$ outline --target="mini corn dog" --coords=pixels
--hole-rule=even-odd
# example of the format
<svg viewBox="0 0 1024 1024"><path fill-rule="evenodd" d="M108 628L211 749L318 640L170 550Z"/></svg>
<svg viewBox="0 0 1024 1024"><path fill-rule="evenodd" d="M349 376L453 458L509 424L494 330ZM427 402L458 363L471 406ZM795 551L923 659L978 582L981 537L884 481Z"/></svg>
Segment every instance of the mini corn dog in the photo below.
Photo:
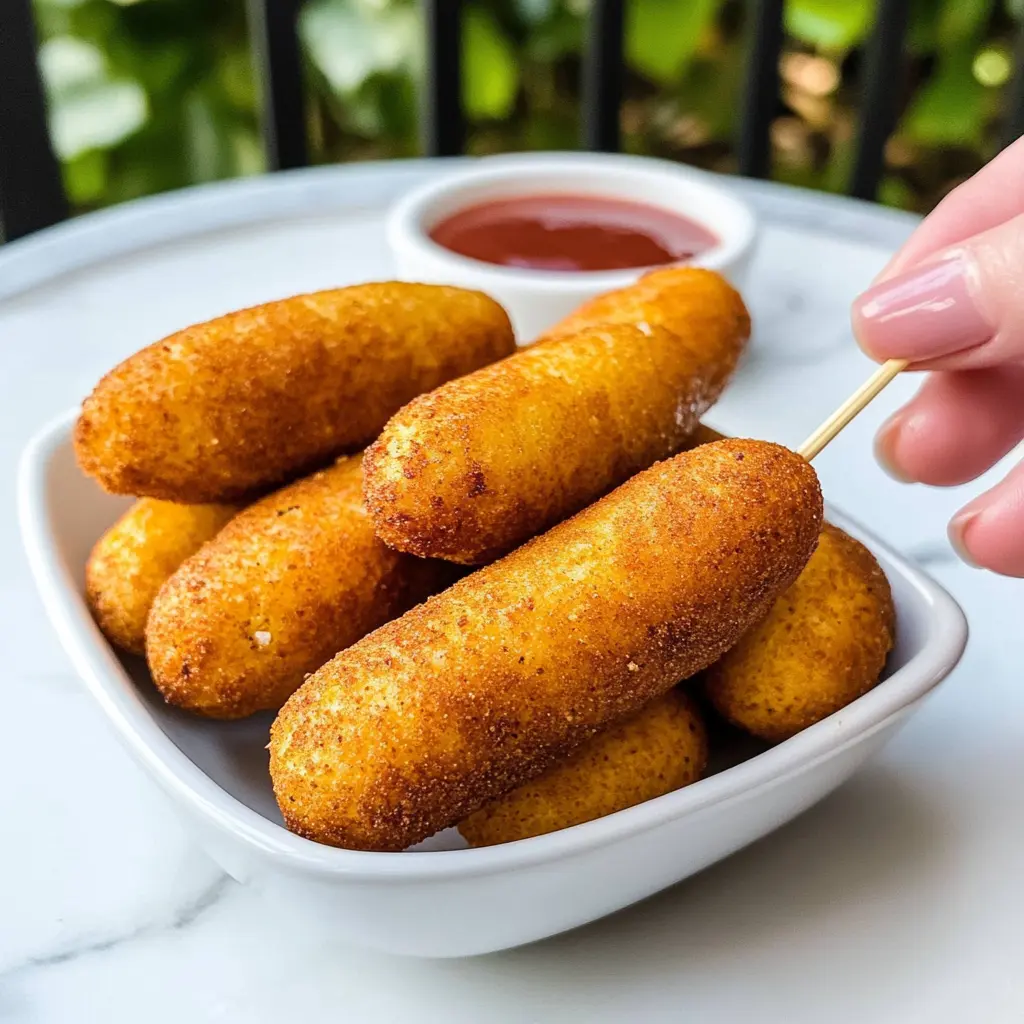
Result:
<svg viewBox="0 0 1024 1024"><path fill-rule="evenodd" d="M80 466L110 492L144 495L188 503L230 501L262 492L321 465L341 452L358 450L375 437L390 416L414 396L512 353L516 348L508 318L499 305L481 293L446 287L393 282L361 285L298 296L243 310L185 329L134 354L105 376L85 402L75 430L75 447Z"/></svg>
<svg viewBox="0 0 1024 1024"><path fill-rule="evenodd" d="M817 550L797 580L777 601L763 622L757 625L706 672L706 692L717 711L738 726L772 743L784 740L849 704L876 685L894 642L895 612L888 581L873 555L864 546L834 526L825 523Z"/></svg>
<svg viewBox="0 0 1024 1024"><path fill-rule="evenodd" d="M719 276L713 272L685 266L670 266L648 272L631 285L601 294L590 300L541 335L538 342L564 337L601 324L626 324L663 327L684 338L690 336L701 325L694 318L694 305L688 290L698 276Z"/></svg>
<svg viewBox="0 0 1024 1024"><path fill-rule="evenodd" d="M708 752L706 729L694 701L677 687L644 707L637 714L591 738L563 763L473 813L457 827L472 847L495 845L545 834L590 821L646 801L697 781L706 767Z"/></svg>
<svg viewBox="0 0 1024 1024"><path fill-rule="evenodd" d="M728 440L702 446L643 472L591 507L363 639L319 669L285 705L271 729L271 773L284 820L291 830L326 844L368 850L399 850L463 819L489 801L543 773L591 737L712 663L758 621L803 569L816 543L821 523L821 494L813 468L792 452L765 442Z"/></svg>
<svg viewBox="0 0 1024 1024"><path fill-rule="evenodd" d="M161 586L184 561L215 535L239 511L236 505L182 505L151 499L140 499L95 544L86 566L86 598L97 623L108 638L128 652L144 654L145 623L152 603Z"/></svg>
<svg viewBox="0 0 1024 1024"><path fill-rule="evenodd" d="M277 709L304 678L340 650L444 585L452 574L451 566L405 556L388 549L375 537L361 498L360 458L355 456L273 493L245 510L170 577L153 603L146 632L146 652L154 682L168 702L214 718L236 718L264 709Z"/></svg>
<svg viewBox="0 0 1024 1024"><path fill-rule="evenodd" d="M697 425L698 418L722 391L749 334L749 319L739 295L717 274L692 268L672 270L657 293L644 283L645 306L624 305L642 321L592 324L575 333L539 342L509 358L421 396L396 414L365 456L365 493L378 535L397 550L469 564L488 562L590 503L638 471L680 450ZM664 327L646 307L663 310Z"/></svg>

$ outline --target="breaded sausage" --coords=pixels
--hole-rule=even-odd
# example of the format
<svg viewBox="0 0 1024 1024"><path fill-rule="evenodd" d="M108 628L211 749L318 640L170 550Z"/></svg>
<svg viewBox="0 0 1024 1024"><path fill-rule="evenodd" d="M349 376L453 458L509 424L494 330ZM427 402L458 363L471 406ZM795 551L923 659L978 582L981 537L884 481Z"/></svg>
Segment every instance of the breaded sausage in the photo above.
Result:
<svg viewBox="0 0 1024 1024"><path fill-rule="evenodd" d="M415 554L470 564L486 563L579 510L637 472L683 448L703 412L720 394L749 335L749 319L739 295L716 273L692 270L677 273L665 299L684 335L651 323L595 325L573 335L541 343L418 398L397 413L365 456L365 494L379 536L392 547Z"/></svg>
<svg viewBox="0 0 1024 1024"><path fill-rule="evenodd" d="M715 272L687 266L671 266L647 272L632 285L596 296L542 334L536 341L542 342L578 333L583 330L602 324L629 324L643 326L662 326L685 338L690 338L701 325L694 320L694 305L689 291L699 277L719 277Z"/></svg>
<svg viewBox="0 0 1024 1024"><path fill-rule="evenodd" d="M284 819L290 829L323 843L366 850L399 850L461 820L493 798L518 787L561 761L583 742L714 661L760 619L806 564L820 532L821 498L816 475L803 459L767 442L729 440L703 446L642 472L593 506L365 638L318 670L282 709L271 731L271 775Z"/></svg>
<svg viewBox="0 0 1024 1024"><path fill-rule="evenodd" d="M646 801L697 781L706 769L708 750L706 729L693 699L677 688L649 703L637 714L591 738L565 761L532 781L491 802L465 819L457 828L472 847L489 846L537 836L587 822Z"/></svg>
<svg viewBox="0 0 1024 1024"><path fill-rule="evenodd" d="M888 581L873 555L864 546L833 525L825 524L817 550L796 582L781 596L764 621L755 627L706 672L705 683L708 695L718 713L745 730L772 742L782 741L844 707L873 687L878 681L894 642L895 610Z"/></svg>
<svg viewBox="0 0 1024 1024"><path fill-rule="evenodd" d="M110 640L127 651L137 654L144 654L144 634L147 615L159 588L183 562L216 534L238 510L237 505L182 505L151 499L140 499L95 544L86 566L86 598L97 624Z"/></svg>
<svg viewBox="0 0 1024 1024"><path fill-rule="evenodd" d="M146 633L146 652L154 682L168 702L216 718L238 718L262 709L277 709L305 678L337 652L447 583L453 568L393 552L376 538L361 499L360 458L342 458L335 466L283 488L246 509L167 581L152 606Z"/></svg>
<svg viewBox="0 0 1024 1024"><path fill-rule="evenodd" d="M256 306L185 329L134 354L105 376L84 404L75 432L75 449L81 467L107 490L190 503L234 500L269 489L322 465L341 452L357 450L377 436L389 417L414 396L512 353L516 347L507 315L499 305L481 293L447 287L391 282L322 291Z"/></svg>

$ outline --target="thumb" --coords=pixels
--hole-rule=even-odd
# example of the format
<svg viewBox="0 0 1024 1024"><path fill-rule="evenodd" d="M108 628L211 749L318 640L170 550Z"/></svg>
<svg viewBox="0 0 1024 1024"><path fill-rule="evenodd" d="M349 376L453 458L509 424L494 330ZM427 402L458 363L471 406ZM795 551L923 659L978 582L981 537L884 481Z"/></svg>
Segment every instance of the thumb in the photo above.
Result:
<svg viewBox="0 0 1024 1024"><path fill-rule="evenodd" d="M1024 359L1024 214L940 252L923 262L872 286L855 300L852 315L854 332L863 350L875 360L901 358L928 369L965 369L991 366Z"/></svg>

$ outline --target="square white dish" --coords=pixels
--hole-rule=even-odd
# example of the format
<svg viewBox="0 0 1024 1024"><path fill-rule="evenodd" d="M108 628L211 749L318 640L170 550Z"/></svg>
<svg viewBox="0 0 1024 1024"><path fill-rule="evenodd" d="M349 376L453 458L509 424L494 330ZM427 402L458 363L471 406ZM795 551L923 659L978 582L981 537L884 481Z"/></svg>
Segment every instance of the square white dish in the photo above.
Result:
<svg viewBox="0 0 1024 1024"><path fill-rule="evenodd" d="M326 921L347 941L391 952L427 956L482 954L542 938L602 917L678 882L784 824L836 788L891 737L926 696L956 666L967 640L967 625L961 610L943 588L832 508L827 517L872 548L890 579L898 611L898 639L882 684L844 710L775 748L746 747L727 751L718 771L695 785L593 822L523 842L476 850L436 848L455 845L446 833L425 845L435 848L388 855L331 849L290 834L282 826L271 791L264 748L271 715L232 724L200 720L164 705L148 682L143 662L116 654L91 620L83 595L84 564L91 546L128 503L104 493L76 466L71 444L72 413L45 428L25 449L19 479L19 513L28 559L47 612L70 659L130 751L165 791L208 852L237 880L257 885L271 899L285 899Z"/></svg>

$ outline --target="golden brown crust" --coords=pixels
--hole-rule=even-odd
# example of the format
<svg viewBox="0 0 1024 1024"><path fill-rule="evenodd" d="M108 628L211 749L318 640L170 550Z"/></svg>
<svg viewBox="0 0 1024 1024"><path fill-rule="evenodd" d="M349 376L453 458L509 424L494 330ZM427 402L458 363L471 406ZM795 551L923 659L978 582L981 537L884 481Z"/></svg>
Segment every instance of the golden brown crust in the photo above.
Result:
<svg viewBox="0 0 1024 1024"><path fill-rule="evenodd" d="M864 546L836 527L825 524L817 551L797 581L776 603L767 617L707 671L705 685L710 699L720 714L747 731L773 742L784 740L854 701L877 683L895 639L895 610L888 581L873 555Z"/></svg>
<svg viewBox="0 0 1024 1024"><path fill-rule="evenodd" d="M570 335L599 324L642 324L663 327L686 339L703 329L703 324L693 316L699 309L690 298L690 289L696 286L713 289L707 298L714 297L715 286L711 282L725 282L716 272L687 266L673 266L650 271L633 284L617 290L604 293L585 303L542 335L537 344ZM743 319L742 333L745 341L750 329L749 317L744 306L733 299L732 304L737 306L737 315Z"/></svg>
<svg viewBox="0 0 1024 1024"><path fill-rule="evenodd" d="M183 562L214 536L239 511L236 505L180 505L153 499L140 499L95 544L86 566L86 598L97 624L110 640L127 651L144 654L145 623L149 610L160 587Z"/></svg>
<svg viewBox="0 0 1024 1024"><path fill-rule="evenodd" d="M645 706L639 713L599 733L563 762L534 780L489 803L460 823L459 831L472 847L495 845L541 835L590 821L654 798L697 781L706 769L708 753L707 731L694 701L678 687Z"/></svg>
<svg viewBox="0 0 1024 1024"><path fill-rule="evenodd" d="M279 707L310 673L343 648L447 583L453 571L443 563L422 561L387 549L375 536L361 499L360 458L342 458L335 466L275 492L238 515L219 535L180 567L159 592L151 610L146 633L146 651L154 682L168 702L216 718L234 718Z"/></svg>
<svg viewBox="0 0 1024 1024"><path fill-rule="evenodd" d="M644 471L590 508L363 639L320 669L284 706L271 731L271 773L286 825L298 833L328 844L370 850L399 850L459 821L488 801L552 767L588 738L710 664L765 614L778 595L795 580L815 546L821 523L821 496L815 472L795 454L766 442L729 440L703 446Z"/></svg>
<svg viewBox="0 0 1024 1024"><path fill-rule="evenodd" d="M365 495L379 536L398 550L472 565L487 562L584 507L637 472L682 449L704 411L718 397L737 362L749 333L749 319L739 295L717 273L687 269L672 271L656 293L644 284L645 305L630 304L628 288L618 300L636 319L632 322L586 324L578 333L537 343L509 358L421 396L398 412L366 454ZM663 304L674 330L651 322Z"/></svg>
<svg viewBox="0 0 1024 1024"><path fill-rule="evenodd" d="M192 503L234 500L264 491L330 460L340 452L357 450L376 437L390 415L416 395L512 353L516 348L508 318L499 305L481 293L446 287L390 282L317 292L246 309L186 329L141 350L106 375L85 402L75 430L75 450L81 467L110 491Z"/></svg>

